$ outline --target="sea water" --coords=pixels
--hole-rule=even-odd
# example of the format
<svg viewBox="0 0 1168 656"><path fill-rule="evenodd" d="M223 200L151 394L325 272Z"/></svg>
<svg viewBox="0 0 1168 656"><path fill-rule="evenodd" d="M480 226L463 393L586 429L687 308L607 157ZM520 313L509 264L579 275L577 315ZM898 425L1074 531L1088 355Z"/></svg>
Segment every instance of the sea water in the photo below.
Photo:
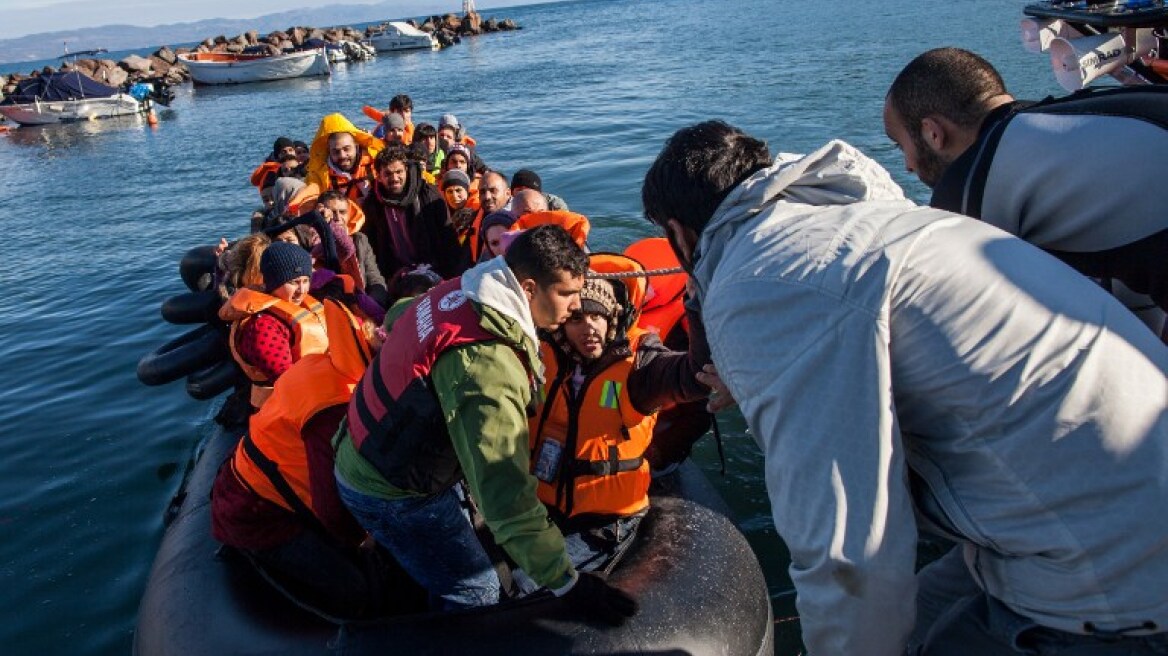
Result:
<svg viewBox="0 0 1168 656"><path fill-rule="evenodd" d="M125 654L130 648L137 607L163 529L162 515L198 442L212 429L213 405L188 399L181 383L148 389L134 378L138 357L190 328L163 323L158 308L164 298L184 291L176 266L187 248L243 235L259 198L247 177L280 135L309 141L322 115L338 111L369 128L362 105L385 106L393 95L407 92L415 101L414 121L436 123L442 113L455 113L478 142L485 162L508 173L524 166L539 171L546 187L593 221L592 246L613 251L655 231L642 217L639 184L666 138L683 125L720 118L768 141L772 151L806 152L833 138L847 139L889 168L911 197L926 201L928 191L910 176L881 126L882 97L893 77L910 58L931 47L957 45L981 53L998 66L1015 95L1034 98L1058 92L1047 58L1022 51L1018 26L1023 2L1012 0L838 2L812 1L605 0L515 7L484 14L515 18L524 30L475 37L444 51L384 54L369 63L338 66L333 76L219 88L182 86L154 129L140 117L12 131L0 139L0 556L0 649L5 654ZM778 654L797 654L799 633L784 549L772 526L762 475L762 457L737 413L722 415L727 474L721 477L712 438L699 442L695 457L723 493L764 568L775 607Z"/></svg>

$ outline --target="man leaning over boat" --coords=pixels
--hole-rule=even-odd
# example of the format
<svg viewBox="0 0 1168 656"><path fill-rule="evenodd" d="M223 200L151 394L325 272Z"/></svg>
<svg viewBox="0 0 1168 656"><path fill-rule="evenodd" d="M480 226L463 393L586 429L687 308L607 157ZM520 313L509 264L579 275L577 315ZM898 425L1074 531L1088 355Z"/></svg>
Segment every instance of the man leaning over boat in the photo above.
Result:
<svg viewBox="0 0 1168 656"><path fill-rule="evenodd" d="M714 362L764 451L767 487L777 530L789 548L804 642L810 654L937 655L1168 653L1168 347L1097 285L1028 243L967 217L912 204L880 165L846 143L834 141L807 155L783 153L772 159L766 144L723 122L710 121L682 129L672 136L646 175L643 194L646 215L665 230L694 282ZM952 551L914 575L919 532L941 535L956 543Z"/></svg>

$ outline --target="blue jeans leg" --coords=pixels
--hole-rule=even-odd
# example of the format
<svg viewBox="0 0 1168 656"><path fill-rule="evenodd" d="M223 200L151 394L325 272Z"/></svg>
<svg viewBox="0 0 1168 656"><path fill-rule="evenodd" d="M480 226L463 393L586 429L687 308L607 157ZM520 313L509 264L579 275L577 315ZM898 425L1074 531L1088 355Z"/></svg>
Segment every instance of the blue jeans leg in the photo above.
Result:
<svg viewBox="0 0 1168 656"><path fill-rule="evenodd" d="M909 640L910 654L912 649L919 649L928 633L941 617L955 605L969 597L979 594L981 590L970 574L964 560L963 549L960 545L956 545L940 558L922 568L916 577L918 585L916 601L916 621L914 630Z"/></svg>
<svg viewBox="0 0 1168 656"><path fill-rule="evenodd" d="M1012 611L999 601L982 592L959 601L937 620L919 650L906 652L915 656L1157 656L1168 653L1168 634L1142 636L1105 636L1073 634L1042 626Z"/></svg>
<svg viewBox="0 0 1168 656"><path fill-rule="evenodd" d="M373 537L396 557L403 568L439 602L444 611L498 603L500 582L490 560L477 538L462 504L457 486L433 495L390 500L366 495L354 490L338 477L338 489L342 500L357 520Z"/></svg>

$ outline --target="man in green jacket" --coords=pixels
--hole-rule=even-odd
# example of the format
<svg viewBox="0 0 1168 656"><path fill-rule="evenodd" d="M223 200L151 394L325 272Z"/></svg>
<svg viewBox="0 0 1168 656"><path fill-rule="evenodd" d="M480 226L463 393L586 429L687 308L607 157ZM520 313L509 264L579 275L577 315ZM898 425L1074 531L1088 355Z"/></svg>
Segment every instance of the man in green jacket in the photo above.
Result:
<svg viewBox="0 0 1168 656"><path fill-rule="evenodd" d="M635 612L635 600L591 574L577 574L567 557L562 536L536 496L536 480L529 472L527 411L543 381L536 328L555 329L580 307L579 295L589 260L561 227L544 225L518 236L504 257L488 261L418 297L393 324L385 346L355 391L338 445L336 472L341 498L363 526L390 551L443 609L494 604L499 600L499 580L466 515L461 482L465 482L497 544L535 581L589 615L618 624Z"/></svg>

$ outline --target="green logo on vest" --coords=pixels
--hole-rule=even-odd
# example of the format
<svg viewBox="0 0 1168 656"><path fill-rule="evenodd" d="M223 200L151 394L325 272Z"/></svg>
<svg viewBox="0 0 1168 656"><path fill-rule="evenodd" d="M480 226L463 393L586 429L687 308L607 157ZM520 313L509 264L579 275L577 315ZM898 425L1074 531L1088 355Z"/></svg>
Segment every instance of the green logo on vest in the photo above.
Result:
<svg viewBox="0 0 1168 656"><path fill-rule="evenodd" d="M604 382L602 386L599 405L604 408L611 409L618 409L618 400L621 390L621 383L616 381L609 380Z"/></svg>

